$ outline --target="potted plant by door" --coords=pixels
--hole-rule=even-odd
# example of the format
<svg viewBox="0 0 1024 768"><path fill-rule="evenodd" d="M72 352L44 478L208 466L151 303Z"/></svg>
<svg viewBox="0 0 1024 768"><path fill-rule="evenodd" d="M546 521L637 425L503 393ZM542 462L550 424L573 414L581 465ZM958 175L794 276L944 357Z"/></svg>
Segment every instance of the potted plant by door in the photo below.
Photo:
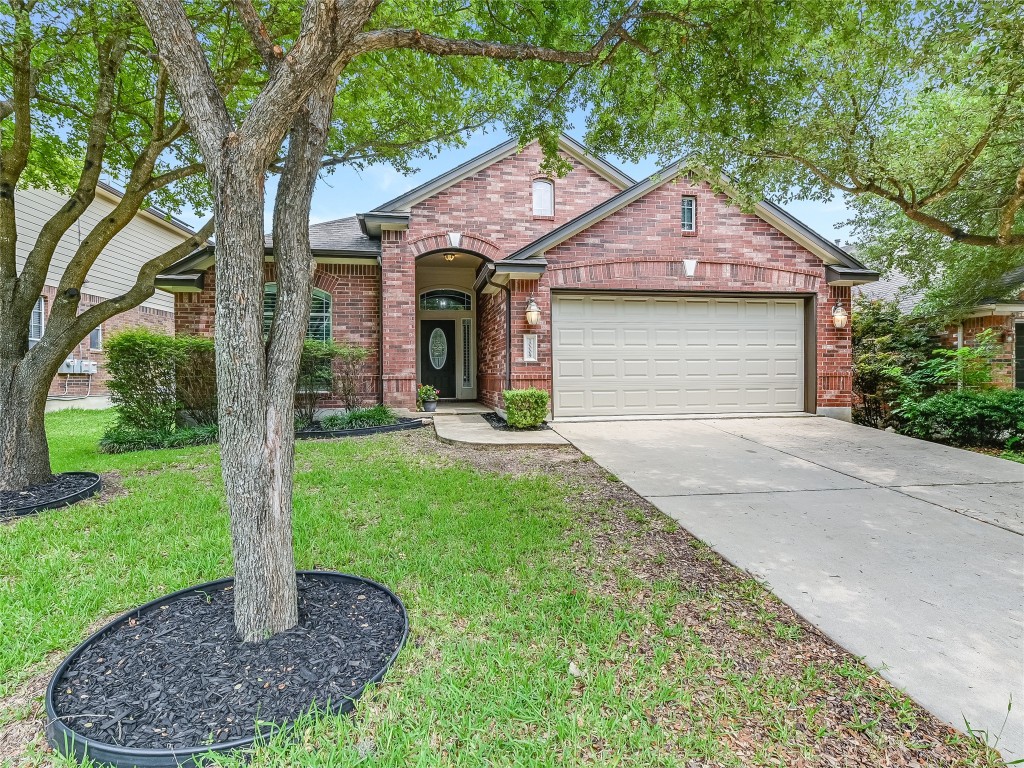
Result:
<svg viewBox="0 0 1024 768"><path fill-rule="evenodd" d="M418 410L429 412L435 412L440 391L433 386L428 384L422 384L418 387L417 394L417 404Z"/></svg>

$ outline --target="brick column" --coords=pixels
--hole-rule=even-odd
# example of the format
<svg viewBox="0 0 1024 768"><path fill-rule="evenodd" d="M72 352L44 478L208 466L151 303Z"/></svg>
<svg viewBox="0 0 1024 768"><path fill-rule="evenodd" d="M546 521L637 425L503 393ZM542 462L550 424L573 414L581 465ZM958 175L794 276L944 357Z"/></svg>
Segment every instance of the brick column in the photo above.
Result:
<svg viewBox="0 0 1024 768"><path fill-rule="evenodd" d="M382 382L384 403L392 406L410 408L415 407L416 391L416 307L415 260L404 248L405 232L384 230L381 237L382 286L381 295L381 307L383 338Z"/></svg>
<svg viewBox="0 0 1024 768"><path fill-rule="evenodd" d="M827 286L823 282L817 309L817 407L819 413L848 419L852 403L852 340L851 317L844 328L838 329L834 326L832 315L833 307L838 299L847 311L851 312L851 289L847 286Z"/></svg>

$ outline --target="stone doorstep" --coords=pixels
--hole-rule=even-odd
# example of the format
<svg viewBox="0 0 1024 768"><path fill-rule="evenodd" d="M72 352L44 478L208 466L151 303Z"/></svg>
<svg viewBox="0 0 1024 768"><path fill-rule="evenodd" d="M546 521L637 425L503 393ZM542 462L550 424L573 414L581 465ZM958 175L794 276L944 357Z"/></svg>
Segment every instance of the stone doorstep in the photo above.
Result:
<svg viewBox="0 0 1024 768"><path fill-rule="evenodd" d="M553 430L519 432L496 430L485 421L479 413L455 415L436 413L433 422L436 435L443 442L489 448L493 447L497 448L509 446L524 447L557 447L569 445L568 441Z"/></svg>

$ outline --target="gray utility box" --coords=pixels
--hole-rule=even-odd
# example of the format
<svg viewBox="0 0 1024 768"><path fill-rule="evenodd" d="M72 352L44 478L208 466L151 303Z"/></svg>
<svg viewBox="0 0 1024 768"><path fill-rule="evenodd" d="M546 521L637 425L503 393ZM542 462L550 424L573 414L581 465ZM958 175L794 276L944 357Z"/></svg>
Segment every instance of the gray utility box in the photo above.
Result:
<svg viewBox="0 0 1024 768"><path fill-rule="evenodd" d="M84 360L73 358L67 358L61 365L58 370L58 374L87 374L92 375L97 373L97 362Z"/></svg>

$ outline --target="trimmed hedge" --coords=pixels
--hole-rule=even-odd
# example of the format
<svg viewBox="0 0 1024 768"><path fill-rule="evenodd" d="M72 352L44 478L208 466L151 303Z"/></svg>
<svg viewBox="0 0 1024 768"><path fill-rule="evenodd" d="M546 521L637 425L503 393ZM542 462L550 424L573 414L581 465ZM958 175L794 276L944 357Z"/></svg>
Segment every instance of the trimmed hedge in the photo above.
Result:
<svg viewBox="0 0 1024 768"><path fill-rule="evenodd" d="M502 394L505 406L507 424L515 428L527 428L539 426L546 420L548 414L549 400L549 395L547 391L533 388L518 390L505 390Z"/></svg>
<svg viewBox="0 0 1024 768"><path fill-rule="evenodd" d="M109 377L108 386L112 401L118 410L118 423L138 431L174 431L178 402L175 383L175 371L182 358L181 344L174 336L142 329L131 329L113 335L106 340L105 349Z"/></svg>
<svg viewBox="0 0 1024 768"><path fill-rule="evenodd" d="M998 390L976 391L965 390L939 394L919 402L904 405L901 414L904 420L900 431L911 436L966 447L1016 447L1024 440L1024 390Z"/></svg>

